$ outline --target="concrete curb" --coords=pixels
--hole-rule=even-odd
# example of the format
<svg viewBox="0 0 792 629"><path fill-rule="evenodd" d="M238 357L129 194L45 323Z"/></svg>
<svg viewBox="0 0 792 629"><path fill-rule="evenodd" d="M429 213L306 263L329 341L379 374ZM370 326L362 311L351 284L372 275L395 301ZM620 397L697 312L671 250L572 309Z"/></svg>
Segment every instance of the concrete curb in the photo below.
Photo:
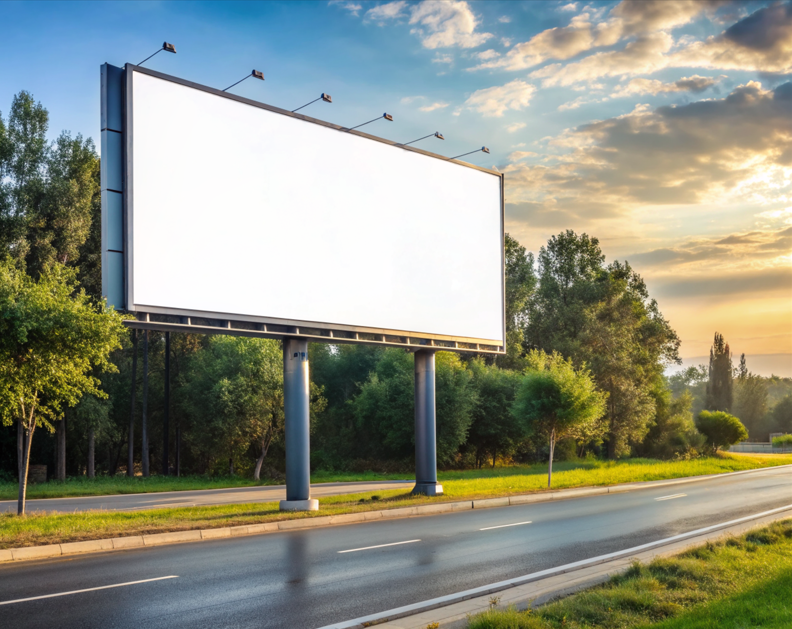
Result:
<svg viewBox="0 0 792 629"><path fill-rule="evenodd" d="M640 490L669 485L674 485L784 468L792 468L792 464L727 473L616 485L607 487L574 488L495 498L441 503L374 511L288 520L249 525L211 529L203 529L94 540L0 550L0 562L41 559L77 554L109 551L240 536L350 524L382 519L392 519L440 514L473 509L493 508Z"/></svg>

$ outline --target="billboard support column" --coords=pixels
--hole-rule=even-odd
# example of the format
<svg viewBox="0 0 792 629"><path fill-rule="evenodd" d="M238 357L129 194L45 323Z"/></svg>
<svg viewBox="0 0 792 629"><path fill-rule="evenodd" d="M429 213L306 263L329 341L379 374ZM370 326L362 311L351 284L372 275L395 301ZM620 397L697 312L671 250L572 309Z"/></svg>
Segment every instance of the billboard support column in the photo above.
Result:
<svg viewBox="0 0 792 629"><path fill-rule="evenodd" d="M416 484L412 493L434 496L443 495L443 488L437 481L436 428L435 373L435 350L417 350L415 354L415 437L416 459Z"/></svg>
<svg viewBox="0 0 792 629"><path fill-rule="evenodd" d="M280 501L280 511L309 511L318 510L318 500L310 498L310 384L307 340L296 338L286 338L283 342L284 378L285 445L286 453L286 500Z"/></svg>

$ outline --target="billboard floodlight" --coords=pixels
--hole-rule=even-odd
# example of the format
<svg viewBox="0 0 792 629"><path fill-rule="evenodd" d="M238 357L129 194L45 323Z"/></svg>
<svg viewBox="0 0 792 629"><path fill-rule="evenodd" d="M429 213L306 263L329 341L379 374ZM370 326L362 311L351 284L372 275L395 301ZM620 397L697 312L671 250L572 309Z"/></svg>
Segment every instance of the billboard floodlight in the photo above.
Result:
<svg viewBox="0 0 792 629"><path fill-rule="evenodd" d="M163 50L171 53L176 54L176 50L174 45L168 42L164 42L161 48L138 64L136 65L140 66L154 56Z"/></svg>
<svg viewBox="0 0 792 629"><path fill-rule="evenodd" d="M402 144L402 146L406 146L430 137L435 137L441 140L444 140L444 136L440 133L439 132L435 132L435 133L427 135L407 143Z"/></svg>
<svg viewBox="0 0 792 629"><path fill-rule="evenodd" d="M383 115L371 120L351 128L347 129L347 131L350 131L371 123L380 119L384 119L389 121L393 121L393 116L385 112Z"/></svg>
<svg viewBox="0 0 792 629"><path fill-rule="evenodd" d="M291 112L293 113L317 101L322 100L323 102L332 103L332 99L330 95L323 92L319 97L300 107L299 107Z"/></svg>
<svg viewBox="0 0 792 629"><path fill-rule="evenodd" d="M479 152L483 152L489 154L490 150L485 146L484 146L479 149L472 151L454 157L446 158L449 160L455 159L468 155Z"/></svg>
<svg viewBox="0 0 792 629"><path fill-rule="evenodd" d="M221 91L225 92L237 85L248 78L252 77L263 81L265 80L263 72L253 69L251 73L247 75L243 78Z"/></svg>

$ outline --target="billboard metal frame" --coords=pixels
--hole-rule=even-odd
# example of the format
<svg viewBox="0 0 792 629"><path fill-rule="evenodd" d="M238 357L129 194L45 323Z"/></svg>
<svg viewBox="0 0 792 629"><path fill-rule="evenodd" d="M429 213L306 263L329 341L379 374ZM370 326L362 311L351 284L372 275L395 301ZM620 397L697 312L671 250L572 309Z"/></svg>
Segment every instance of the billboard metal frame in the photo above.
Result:
<svg viewBox="0 0 792 629"><path fill-rule="evenodd" d="M120 68L105 63L102 67L102 267L103 293L112 307L135 315L136 319L125 322L131 328L165 331L220 334L270 338L302 338L310 342L355 343L423 349L499 354L505 354L505 218L504 175L500 172L444 157L437 154L279 108L240 96L131 64ZM498 343L492 340L312 321L304 321L216 312L206 312L135 304L133 292L133 241L132 223L134 214L133 72L140 73L268 111L357 136L497 176L500 180L501 284L502 341ZM118 217L119 195L122 199L123 215Z"/></svg>

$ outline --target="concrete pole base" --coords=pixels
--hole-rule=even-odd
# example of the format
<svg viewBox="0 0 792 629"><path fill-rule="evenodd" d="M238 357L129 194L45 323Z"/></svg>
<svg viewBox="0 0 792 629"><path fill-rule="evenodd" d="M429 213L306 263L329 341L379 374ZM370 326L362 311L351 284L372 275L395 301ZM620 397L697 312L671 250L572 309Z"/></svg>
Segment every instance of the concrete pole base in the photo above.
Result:
<svg viewBox="0 0 792 629"><path fill-rule="evenodd" d="M443 495L443 488L441 484L437 483L417 483L411 493L414 494L420 494L432 497L437 496Z"/></svg>
<svg viewBox="0 0 792 629"><path fill-rule="evenodd" d="M319 511L319 503L317 499L308 499L306 500L281 500L279 504L280 508L280 511Z"/></svg>

